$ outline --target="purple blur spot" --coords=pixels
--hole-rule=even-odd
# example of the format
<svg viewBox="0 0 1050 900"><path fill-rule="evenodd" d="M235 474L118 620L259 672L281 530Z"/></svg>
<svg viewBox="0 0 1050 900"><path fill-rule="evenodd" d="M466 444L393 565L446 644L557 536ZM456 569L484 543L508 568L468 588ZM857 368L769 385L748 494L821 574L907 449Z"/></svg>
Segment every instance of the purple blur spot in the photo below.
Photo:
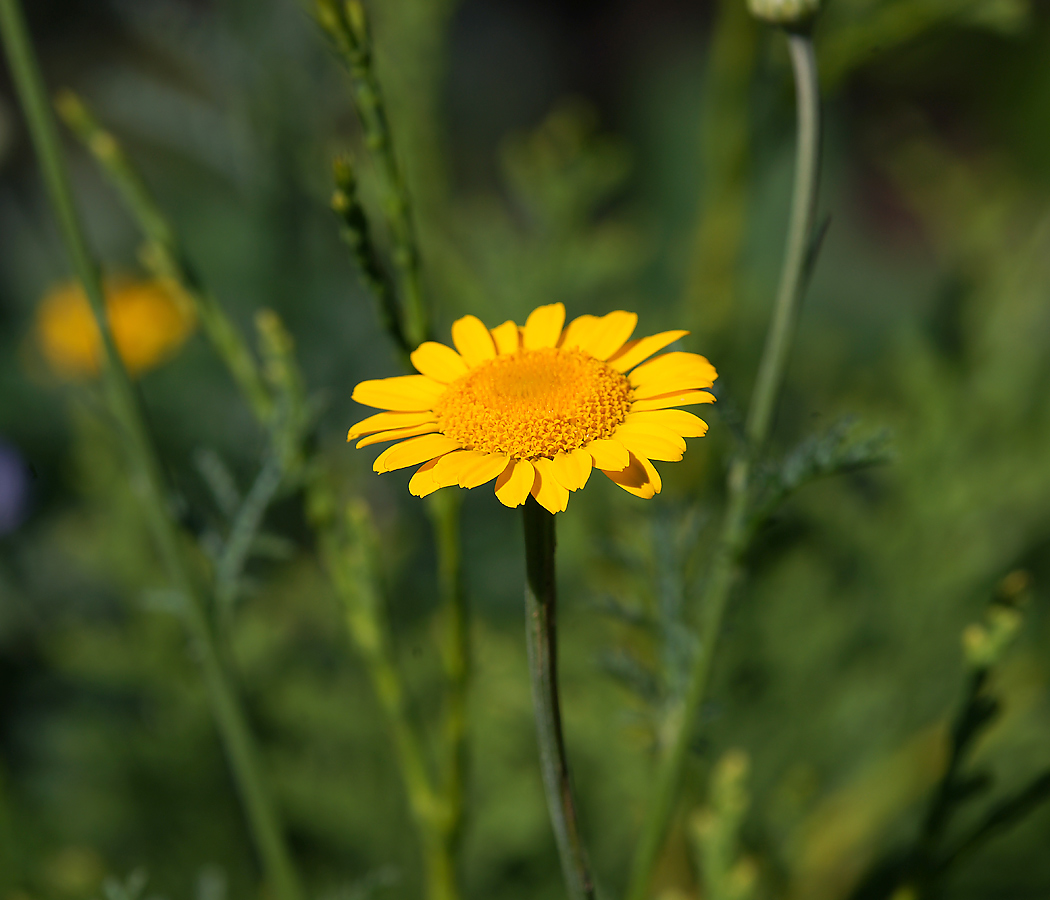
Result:
<svg viewBox="0 0 1050 900"><path fill-rule="evenodd" d="M22 457L14 447L0 440L0 537L15 530L23 520L28 500L28 469Z"/></svg>

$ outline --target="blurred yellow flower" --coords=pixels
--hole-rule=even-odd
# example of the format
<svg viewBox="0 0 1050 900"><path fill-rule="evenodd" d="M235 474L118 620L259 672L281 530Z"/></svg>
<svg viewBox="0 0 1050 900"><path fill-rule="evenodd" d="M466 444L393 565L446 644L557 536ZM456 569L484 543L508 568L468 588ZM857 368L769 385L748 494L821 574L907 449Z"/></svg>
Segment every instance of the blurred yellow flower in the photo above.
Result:
<svg viewBox="0 0 1050 900"><path fill-rule="evenodd" d="M704 436L708 426L700 417L674 407L715 402L708 390L718 375L707 359L694 353L672 352L649 358L688 332L670 331L630 341L638 316L619 310L600 317L581 315L564 328L565 308L560 302L533 310L523 328L509 320L491 331L475 316L462 317L451 326L455 349L436 342L423 342L410 357L419 374L361 382L353 392L354 401L383 410L350 428L347 440L362 438L356 446L399 440L375 460L374 471L385 472L423 463L409 482L410 492L421 497L445 486L476 487L496 479L495 496L508 507L521 506L530 494L552 514L566 509L569 493L583 487L595 467L629 493L649 499L661 490L661 479L651 460L679 461L687 447L684 438Z"/></svg>
<svg viewBox="0 0 1050 900"><path fill-rule="evenodd" d="M107 314L117 348L130 374L138 375L170 358L186 339L195 326L195 316L189 301L172 289L157 281L134 281L113 279L105 283ZM44 297L37 311L36 332L41 351L54 371L63 377L77 379L98 375L104 355L97 326L85 293L79 284L71 282L57 286Z"/></svg>

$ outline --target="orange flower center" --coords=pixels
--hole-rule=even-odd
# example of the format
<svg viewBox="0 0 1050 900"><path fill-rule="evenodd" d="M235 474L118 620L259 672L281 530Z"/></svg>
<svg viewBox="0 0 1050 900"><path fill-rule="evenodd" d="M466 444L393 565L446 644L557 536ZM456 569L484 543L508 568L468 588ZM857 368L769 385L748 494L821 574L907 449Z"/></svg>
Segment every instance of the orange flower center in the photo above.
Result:
<svg viewBox="0 0 1050 900"><path fill-rule="evenodd" d="M571 452L598 438L609 438L625 418L630 406L630 387L626 377L603 362L577 349L550 348L524 351L488 361L450 384L434 407L441 431L467 448L492 453L507 453L513 458L553 457L559 452Z"/></svg>

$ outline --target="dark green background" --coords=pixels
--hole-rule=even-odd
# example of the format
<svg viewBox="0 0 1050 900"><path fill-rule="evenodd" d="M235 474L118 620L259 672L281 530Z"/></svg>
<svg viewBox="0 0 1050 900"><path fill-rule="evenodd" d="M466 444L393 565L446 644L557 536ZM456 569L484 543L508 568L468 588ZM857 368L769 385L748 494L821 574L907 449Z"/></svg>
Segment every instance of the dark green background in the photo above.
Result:
<svg viewBox="0 0 1050 900"><path fill-rule="evenodd" d="M759 535L729 617L683 806L702 806L705 768L730 746L750 753L752 802L742 841L762 870L762 897L843 898L869 861L912 837L937 770L942 731L965 682L959 637L1010 570L1027 568L1035 583L1020 639L994 677L1005 712L977 749L1001 792L1018 787L1050 761L1050 619L1050 17L1045 3L1020 0L832 0L816 31L827 110L822 208L832 221L803 314L774 433L776 455L850 414L861 437L887 428L894 452L889 464L805 487ZM662 464L665 493L644 503L596 476L559 519L565 719L586 829L601 882L619 891L646 799L655 712L677 685L709 548L717 533L726 455L751 387L780 260L792 155L792 93L782 37L752 25L733 3L387 0L374 4L380 69L418 209L428 285L443 339L453 318L470 311L491 325L560 299L571 314L636 309L640 333L689 326L685 348L707 354L720 372L709 437L693 441L682 464ZM233 899L254 894L258 877L229 776L180 624L163 609L162 582L91 389L57 384L31 342L35 303L69 272L8 81L0 79L0 436L31 465L31 501L17 530L0 537L0 900L97 898L102 877L146 869L149 895L210 898L221 874ZM366 413L348 399L356 381L398 371L327 208L332 154L359 144L342 74L304 8L294 2L50 2L27 4L49 85L74 87L124 142L174 221L206 281L246 330L257 307L275 308L294 335L310 388L326 401L317 441L349 492L367 496L382 530L393 627L421 721L436 706L439 665L432 639L433 559L426 519L403 474L372 475L373 453L344 445L346 427ZM238 611L234 646L247 704L314 895L418 897L418 851L384 728L315 555L297 495L272 509L266 527L291 542L286 558L252 563L253 589ZM520 521L483 487L465 497L465 552L476 652L464 885L473 898L560 897L555 851L542 801L524 658ZM245 486L264 441L201 337L140 382L151 420L193 530L223 528L192 459L202 447L218 452ZM1043 810L966 861L944 885L950 899L1050 897L1050 813ZM76 190L97 251L113 271L136 271L137 232L90 159L69 145ZM673 836L662 877L688 891L692 880L682 838ZM610 602L644 613L643 627L609 613Z"/></svg>

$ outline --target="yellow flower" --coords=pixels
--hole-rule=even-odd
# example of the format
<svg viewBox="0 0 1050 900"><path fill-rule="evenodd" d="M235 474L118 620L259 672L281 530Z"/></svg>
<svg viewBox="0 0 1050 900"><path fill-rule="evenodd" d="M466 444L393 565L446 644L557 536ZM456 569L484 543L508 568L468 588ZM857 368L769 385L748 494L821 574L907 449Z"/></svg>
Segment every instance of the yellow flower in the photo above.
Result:
<svg viewBox="0 0 1050 900"><path fill-rule="evenodd" d="M106 280L105 289L107 314L117 348L129 372L137 375L163 362L173 354L193 330L195 319L192 308L186 299L157 281ZM55 372L67 378L83 378L98 375L104 354L98 329L85 293L79 284L71 282L58 286L45 296L37 311L37 338L43 354Z"/></svg>
<svg viewBox="0 0 1050 900"><path fill-rule="evenodd" d="M558 303L534 309L522 329L511 320L490 330L475 316L465 316L452 325L453 348L428 341L412 352L411 361L420 374L367 381L358 384L351 397L359 403L385 410L352 426L346 439L362 438L357 447L398 439L376 459L373 469L381 473L423 463L409 482L410 491L421 498L444 486L478 487L496 478L495 496L509 508L522 505L530 494L551 513L565 510L570 492L584 487L594 467L632 494L649 499L661 490L661 479L651 460L678 461L686 448L685 437L703 437L709 426L691 413L673 407L715 402L713 394L701 389L711 387L718 374L706 358L692 353L672 352L649 358L688 332L674 330L630 341L638 316L619 310L600 317L580 315L563 330L566 309Z"/></svg>

